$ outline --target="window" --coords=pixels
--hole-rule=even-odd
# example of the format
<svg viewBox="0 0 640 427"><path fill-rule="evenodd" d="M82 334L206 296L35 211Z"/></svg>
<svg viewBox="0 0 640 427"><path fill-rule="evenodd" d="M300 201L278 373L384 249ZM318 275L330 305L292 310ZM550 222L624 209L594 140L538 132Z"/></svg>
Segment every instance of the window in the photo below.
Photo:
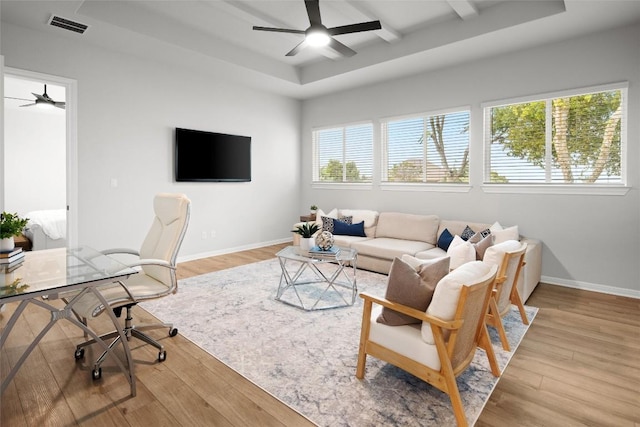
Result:
<svg viewBox="0 0 640 427"><path fill-rule="evenodd" d="M346 126L314 130L312 136L314 157L313 162L313 181L323 183L371 183L373 170L373 127L371 123L365 123Z"/></svg>
<svg viewBox="0 0 640 427"><path fill-rule="evenodd" d="M579 185L624 184L624 167L626 100L626 86L620 85L608 86L537 97L520 102L503 102L484 106L485 124L485 159L484 182L491 184L548 184Z"/></svg>
<svg viewBox="0 0 640 427"><path fill-rule="evenodd" d="M382 182L391 183L469 183L469 110L432 114L386 120L382 124L383 166Z"/></svg>

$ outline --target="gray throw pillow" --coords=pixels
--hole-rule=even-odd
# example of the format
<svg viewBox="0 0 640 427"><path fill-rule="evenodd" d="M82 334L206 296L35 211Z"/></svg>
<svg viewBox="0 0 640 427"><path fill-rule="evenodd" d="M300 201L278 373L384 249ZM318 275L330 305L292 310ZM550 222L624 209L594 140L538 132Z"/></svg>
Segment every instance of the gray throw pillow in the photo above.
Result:
<svg viewBox="0 0 640 427"><path fill-rule="evenodd" d="M487 236L483 238L478 242L476 243L472 243L476 251L476 260L480 261L483 260L486 251L491 245L492 247L493 240L491 235L487 235Z"/></svg>
<svg viewBox="0 0 640 427"><path fill-rule="evenodd" d="M425 312L430 303L436 286L440 279L449 273L450 258L446 257L425 261L417 270L399 258L395 258L390 269L385 299ZM421 323L421 321L412 317L384 307L376 322L392 326L397 326L410 324Z"/></svg>

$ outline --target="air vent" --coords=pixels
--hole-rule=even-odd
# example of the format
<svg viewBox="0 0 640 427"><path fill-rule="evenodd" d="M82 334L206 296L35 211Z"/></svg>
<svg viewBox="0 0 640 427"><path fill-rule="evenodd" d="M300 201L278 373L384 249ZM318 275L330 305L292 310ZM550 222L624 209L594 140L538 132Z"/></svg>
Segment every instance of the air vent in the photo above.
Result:
<svg viewBox="0 0 640 427"><path fill-rule="evenodd" d="M82 34L88 29L87 25L80 23L64 18L58 16L52 15L48 23L49 25L57 27L78 33Z"/></svg>

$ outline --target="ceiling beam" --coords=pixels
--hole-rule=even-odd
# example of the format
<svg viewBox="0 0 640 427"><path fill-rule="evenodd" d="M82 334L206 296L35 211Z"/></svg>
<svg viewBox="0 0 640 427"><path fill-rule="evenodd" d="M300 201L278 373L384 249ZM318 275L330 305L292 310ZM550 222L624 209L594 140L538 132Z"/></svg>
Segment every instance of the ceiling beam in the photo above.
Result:
<svg viewBox="0 0 640 427"><path fill-rule="evenodd" d="M447 2L461 19L466 20L478 16L479 12L477 8L471 1L467 0L447 0Z"/></svg>
<svg viewBox="0 0 640 427"><path fill-rule="evenodd" d="M348 14L353 19L357 21L367 21L380 20L376 17L370 11L366 9L362 2L358 1L346 0L343 2L334 2L330 5L335 8L343 7L343 13ZM372 33L389 43L399 41L402 37L401 33L387 25L384 21L380 21L383 28Z"/></svg>

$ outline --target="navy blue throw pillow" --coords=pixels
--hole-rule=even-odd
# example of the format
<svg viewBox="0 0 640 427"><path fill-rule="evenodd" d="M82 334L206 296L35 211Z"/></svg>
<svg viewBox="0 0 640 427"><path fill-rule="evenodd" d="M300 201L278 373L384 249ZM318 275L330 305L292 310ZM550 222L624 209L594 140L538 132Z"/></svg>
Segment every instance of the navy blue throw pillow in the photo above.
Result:
<svg viewBox="0 0 640 427"><path fill-rule="evenodd" d="M333 235L346 235L351 236L366 237L364 230L364 221L354 224L350 225L343 221L335 220L334 223L334 228Z"/></svg>
<svg viewBox="0 0 640 427"><path fill-rule="evenodd" d="M442 249L446 251L447 251L454 237L448 230L449 229L444 229L439 238L438 239L437 246Z"/></svg>

